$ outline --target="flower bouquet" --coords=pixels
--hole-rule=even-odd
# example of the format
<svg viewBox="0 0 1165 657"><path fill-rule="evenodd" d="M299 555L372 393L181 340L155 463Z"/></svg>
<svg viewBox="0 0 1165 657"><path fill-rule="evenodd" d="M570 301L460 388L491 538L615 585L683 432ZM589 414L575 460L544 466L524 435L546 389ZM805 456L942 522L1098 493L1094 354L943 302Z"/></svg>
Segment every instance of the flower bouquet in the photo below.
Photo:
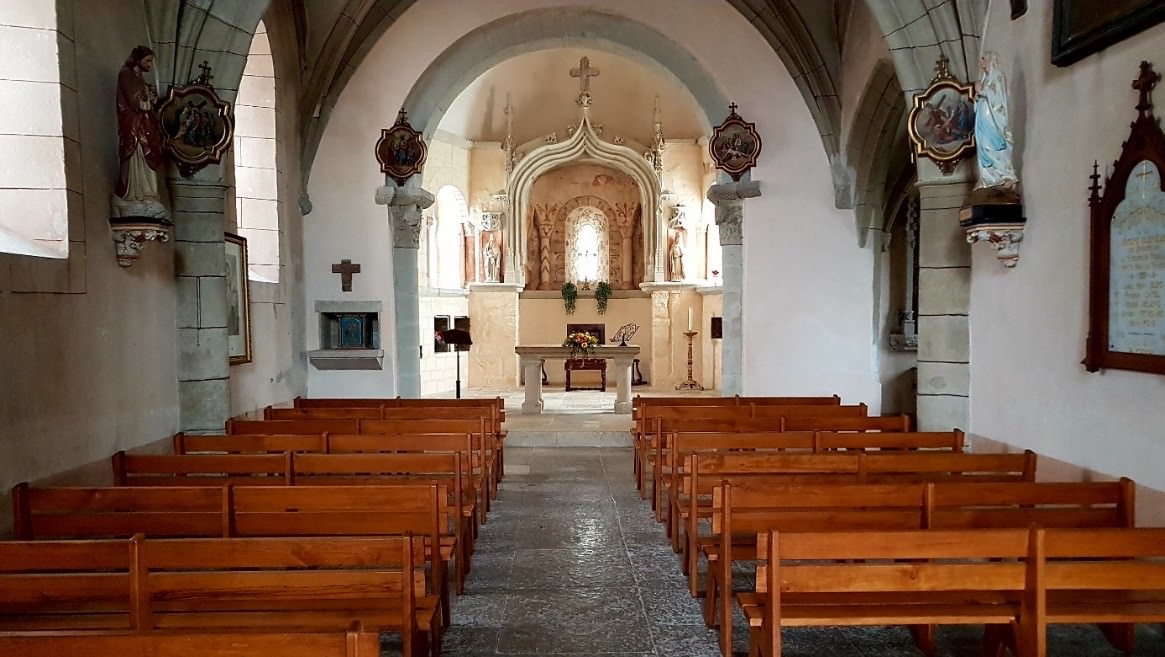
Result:
<svg viewBox="0 0 1165 657"><path fill-rule="evenodd" d="M585 358L590 355L593 350L599 346L598 338L593 334L585 332L573 332L568 334L562 345L571 349L571 359L580 355Z"/></svg>

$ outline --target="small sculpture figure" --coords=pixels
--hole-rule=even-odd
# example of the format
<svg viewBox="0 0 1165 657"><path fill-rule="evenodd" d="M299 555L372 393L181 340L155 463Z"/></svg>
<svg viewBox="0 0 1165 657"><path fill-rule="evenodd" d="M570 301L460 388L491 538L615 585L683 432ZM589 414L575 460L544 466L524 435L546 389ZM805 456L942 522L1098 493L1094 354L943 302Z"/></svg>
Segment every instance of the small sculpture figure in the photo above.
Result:
<svg viewBox="0 0 1165 657"><path fill-rule="evenodd" d="M669 253L671 269L670 281L680 281L684 280L685 276L683 260L684 251L682 233L678 231L674 235Z"/></svg>
<svg viewBox="0 0 1165 657"><path fill-rule="evenodd" d="M499 267L500 253L493 235L487 237L483 250L483 258L486 275L486 282L495 283L499 282Z"/></svg>
<svg viewBox="0 0 1165 657"><path fill-rule="evenodd" d="M166 220L168 214L159 197L157 175L164 167L162 128L155 107L158 99L156 88L146 80L144 74L152 72L156 54L147 46L136 46L118 73L116 104L118 135L119 177L111 203L112 217L137 217Z"/></svg>
<svg viewBox="0 0 1165 657"><path fill-rule="evenodd" d="M980 60L981 79L976 83L975 116L975 132L979 170L979 180L972 194L973 199L979 196L979 202L995 197L994 202L1018 203L1018 177L1013 164L1013 141L1009 126L1006 79L999 66L997 53L991 51L984 53Z"/></svg>

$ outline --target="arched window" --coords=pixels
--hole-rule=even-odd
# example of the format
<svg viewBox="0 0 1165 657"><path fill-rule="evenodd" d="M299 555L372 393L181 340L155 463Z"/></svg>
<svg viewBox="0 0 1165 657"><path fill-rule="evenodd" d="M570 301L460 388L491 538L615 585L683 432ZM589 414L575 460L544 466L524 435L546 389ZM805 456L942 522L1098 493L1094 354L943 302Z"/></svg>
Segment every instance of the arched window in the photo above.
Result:
<svg viewBox="0 0 1165 657"><path fill-rule="evenodd" d="M68 254L68 220L69 186L66 176L66 159L80 163L77 116L64 117L63 101L76 108L76 89L66 86L61 79L59 48L73 48L72 39L59 33L55 1L0 3L0 192L0 252L52 258L66 258Z"/></svg>
<svg viewBox="0 0 1165 657"><path fill-rule="evenodd" d="M723 281L723 268L722 249L719 237L719 228L715 221L715 205L706 199L703 204L702 213L707 229L705 233L706 239L706 250L705 263L706 269L705 278L715 285L721 285Z"/></svg>
<svg viewBox="0 0 1165 657"><path fill-rule="evenodd" d="M274 283L279 281L280 257L280 205L277 183L277 152L274 66L265 25L260 21L253 39L235 104L236 122L234 145L236 212L238 233L248 239L249 278L256 281Z"/></svg>
<svg viewBox="0 0 1165 657"><path fill-rule="evenodd" d="M568 279L575 282L592 282L609 281L609 238L607 218L601 210L592 206L585 206L574 209L567 218L567 267Z"/></svg>
<svg viewBox="0 0 1165 657"><path fill-rule="evenodd" d="M438 288L461 288L464 280L463 271L464 258L463 253L462 225L469 220L468 207L463 194L456 186L446 185L439 189L436 196L437 220L435 239L429 247L437 252L430 262L435 262L436 274L430 271L430 278Z"/></svg>

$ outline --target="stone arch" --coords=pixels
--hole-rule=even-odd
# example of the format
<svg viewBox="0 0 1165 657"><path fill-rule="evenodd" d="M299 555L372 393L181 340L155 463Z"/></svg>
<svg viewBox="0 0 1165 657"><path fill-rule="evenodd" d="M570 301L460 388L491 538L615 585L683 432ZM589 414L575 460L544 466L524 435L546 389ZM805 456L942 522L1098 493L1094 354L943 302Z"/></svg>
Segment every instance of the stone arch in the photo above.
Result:
<svg viewBox="0 0 1165 657"><path fill-rule="evenodd" d="M865 0L881 30L893 57L894 66L902 88L909 95L925 88L934 75L935 63L943 53L949 58L949 69L958 78L965 81L976 70L983 24L986 18L988 0L946 0L936 3L920 3L915 0Z"/></svg>
<svg viewBox="0 0 1165 657"><path fill-rule="evenodd" d="M608 222L614 223L615 219L615 214L613 208L604 199L591 195L582 195L573 198L562 204L559 213L560 218L564 219L576 208L586 206L591 206L599 208L607 218Z"/></svg>
<svg viewBox="0 0 1165 657"><path fill-rule="evenodd" d="M630 59L675 80L692 94L704 127L710 134L712 125L709 117L722 115L729 100L696 59L681 46L657 31L630 18L584 8L553 7L533 10L505 17L486 24L461 38L430 64L409 93L404 104L411 121L428 136L434 134L445 112L455 98L473 81L497 64L520 54L564 46L575 46L584 41L589 46Z"/></svg>
<svg viewBox="0 0 1165 657"><path fill-rule="evenodd" d="M661 263L658 241L659 233L659 199L661 192L661 183L650 162L639 153L625 146L605 142L596 134L585 109L578 130L567 140L542 146L525 155L516 165L507 182L508 209L503 230L503 237L509 257L505 259L505 278L507 282L525 284L527 229L525 218L528 214L530 197L536 180L544 174L556 168L575 162L599 162L632 178L638 186L642 211L643 221L644 242L643 247L644 279L656 280L656 262ZM614 215L608 214L609 219L614 220Z"/></svg>
<svg viewBox="0 0 1165 657"><path fill-rule="evenodd" d="M271 0L251 0L247 2L221 3L192 3L179 0L146 0L146 11L156 53L158 77L162 84L184 84L199 74L198 65L205 61L213 68L215 89L224 100L233 102L237 93L250 47L257 25L267 11Z"/></svg>
<svg viewBox="0 0 1165 657"><path fill-rule="evenodd" d="M893 67L889 61L881 60L875 66L862 94L847 141L847 159L854 172L855 190L854 208L858 243L861 248L869 243L869 233L883 230L885 221L883 210L887 185L893 182L886 179L889 173L901 167L906 140L905 121L905 97L898 83Z"/></svg>

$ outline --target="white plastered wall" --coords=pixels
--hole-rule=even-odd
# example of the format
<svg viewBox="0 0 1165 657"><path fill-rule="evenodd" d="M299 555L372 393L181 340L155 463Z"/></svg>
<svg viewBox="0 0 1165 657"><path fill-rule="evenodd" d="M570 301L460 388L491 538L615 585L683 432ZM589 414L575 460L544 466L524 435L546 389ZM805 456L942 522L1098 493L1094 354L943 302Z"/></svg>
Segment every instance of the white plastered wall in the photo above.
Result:
<svg viewBox="0 0 1165 657"><path fill-rule="evenodd" d="M175 288L173 248L152 242L130 269L117 266L108 222L110 194L118 173L114 96L118 71L134 44L148 42L140 1L120 0L97 3L79 1L58 3L58 28L75 49L62 67L76 93L76 104L90 109L80 112L71 104L65 108L66 123L76 141L68 162L70 179L68 230L70 246L67 260L0 254L0 518L0 534L10 518L2 502L11 485L23 480L34 480L97 461L105 466L101 473L108 475L108 457L118 449L127 449L171 435L178 425L175 338Z"/></svg>
<svg viewBox="0 0 1165 657"><path fill-rule="evenodd" d="M1028 222L1016 269L1003 269L987 245L973 246L971 305L971 432L1112 476L1128 476L1146 486L1165 491L1165 376L1114 370L1089 375L1081 364L1087 330L1089 263L1088 179L1094 158L1101 163L1101 173L1117 157L1135 114L1136 93L1130 86L1142 59L1153 60L1159 69L1165 66L1165 25L1160 25L1062 69L1049 62L1052 3L1031 3L1027 15L1016 21L1009 20L1007 3L995 3L987 27L987 48L997 51L1008 82L1011 118ZM1156 95L1158 116L1165 114L1165 98L1159 85Z"/></svg>
<svg viewBox="0 0 1165 657"><path fill-rule="evenodd" d="M878 387L871 358L871 253L857 249L851 213L835 209L828 163L808 108L779 58L750 24L728 4L698 0L625 2L618 0L568 0L557 5L587 7L639 21L688 49L748 120L756 122L766 143L753 179L762 181L763 197L745 202L745 349L744 391L749 394L799 394L840 393L848 400L870 401L877 412ZM332 115L314 166L310 189L316 209L306 228L307 301L309 310L316 299L337 298L338 281L329 266L343 256L362 263L365 272L355 278L353 298L380 300L391 307L391 244L385 208L373 205L373 190L384 182L372 159L372 148L381 128L391 125L407 93L429 64L452 43L485 22L552 3L511 0L470 4L453 0L420 0L392 25L349 82ZM391 369L373 373L309 373L309 392L314 395L387 394L392 392Z"/></svg>

